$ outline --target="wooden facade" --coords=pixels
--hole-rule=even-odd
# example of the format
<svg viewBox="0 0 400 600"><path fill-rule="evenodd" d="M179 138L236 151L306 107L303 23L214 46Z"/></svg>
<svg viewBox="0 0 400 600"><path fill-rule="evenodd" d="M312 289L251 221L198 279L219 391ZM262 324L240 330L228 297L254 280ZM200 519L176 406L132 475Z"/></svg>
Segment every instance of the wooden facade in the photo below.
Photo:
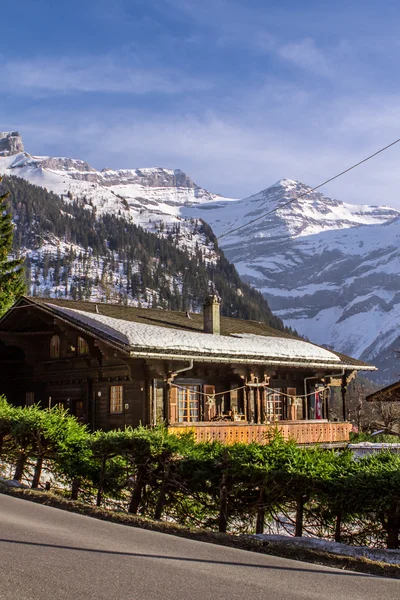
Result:
<svg viewBox="0 0 400 600"><path fill-rule="evenodd" d="M256 442L266 444L275 432L279 431L285 440L293 440L300 444L317 444L322 443L326 444L347 441L352 427L349 422L337 423L329 422L325 420L304 420L300 421L280 421L272 425L250 425L246 423L198 423L195 427L189 424L175 424L170 427L171 432L179 434L188 429L193 431L198 442L211 441L220 441L227 444L232 444L237 442L246 443Z"/></svg>
<svg viewBox="0 0 400 600"><path fill-rule="evenodd" d="M45 407L63 405L93 430L165 423L175 432L194 428L198 440L217 439L229 443L236 441L267 441L271 431L276 427L288 438L292 437L300 443L322 443L348 440L350 425L346 423L329 423L329 394L325 391L338 375L334 368L297 367L239 362L221 362L192 358L135 356L104 331L100 334L71 321L66 314L60 314L49 305L24 298L0 321L0 392L16 405L39 403ZM340 381L345 394L346 379L353 372L343 370Z"/></svg>

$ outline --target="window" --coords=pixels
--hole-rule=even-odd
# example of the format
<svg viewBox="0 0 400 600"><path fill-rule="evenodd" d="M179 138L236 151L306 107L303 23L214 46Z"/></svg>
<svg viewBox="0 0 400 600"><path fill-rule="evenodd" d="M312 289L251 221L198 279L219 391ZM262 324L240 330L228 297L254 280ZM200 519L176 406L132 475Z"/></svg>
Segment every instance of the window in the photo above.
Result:
<svg viewBox="0 0 400 600"><path fill-rule="evenodd" d="M199 400L200 398L200 386L196 385L190 385L178 388L178 422L199 422L200 404Z"/></svg>
<svg viewBox="0 0 400 600"><path fill-rule="evenodd" d="M25 405L27 406L31 406L33 405L35 400L34 397L34 392L26 392L25 397Z"/></svg>
<svg viewBox="0 0 400 600"><path fill-rule="evenodd" d="M54 335L51 339L50 344L50 358L54 359L59 358L60 358L60 338L58 335Z"/></svg>
<svg viewBox="0 0 400 600"><path fill-rule="evenodd" d="M280 389L277 388L272 391L267 389L266 398L266 417L267 421L276 421L282 419L282 397L280 393Z"/></svg>
<svg viewBox="0 0 400 600"><path fill-rule="evenodd" d="M110 391L110 413L123 413L123 386L111 386Z"/></svg>
<svg viewBox="0 0 400 600"><path fill-rule="evenodd" d="M79 336L78 335L77 342L77 354L80 355L85 355L89 354L89 348L87 343L86 340Z"/></svg>
<svg viewBox="0 0 400 600"><path fill-rule="evenodd" d="M74 414L79 420L83 419L84 415L84 405L83 401L79 400L75 401Z"/></svg>

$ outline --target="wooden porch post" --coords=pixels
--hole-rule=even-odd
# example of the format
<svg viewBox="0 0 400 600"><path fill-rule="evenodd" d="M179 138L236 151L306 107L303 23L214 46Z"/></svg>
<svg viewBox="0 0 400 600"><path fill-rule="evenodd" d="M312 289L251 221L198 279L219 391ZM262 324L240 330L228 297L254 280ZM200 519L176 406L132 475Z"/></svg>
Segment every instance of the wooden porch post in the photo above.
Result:
<svg viewBox="0 0 400 600"><path fill-rule="evenodd" d="M275 392L272 393L273 412L273 418L274 424L276 421L276 405Z"/></svg>
<svg viewBox="0 0 400 600"><path fill-rule="evenodd" d="M266 420L266 391L264 386L260 388L260 405L261 423L264 423Z"/></svg>
<svg viewBox="0 0 400 600"><path fill-rule="evenodd" d="M254 422L254 414L252 409L251 394L251 389L247 385L245 390L246 402L246 414L247 420L250 424L250 422Z"/></svg>
<svg viewBox="0 0 400 600"><path fill-rule="evenodd" d="M170 417L169 402L169 390L170 386L167 381L164 381L163 392L163 412L164 422L168 424L170 421L169 422Z"/></svg>
<svg viewBox="0 0 400 600"><path fill-rule="evenodd" d="M261 417L261 406L260 389L258 386L256 389L255 387L256 403L256 420L258 424L260 424L262 420Z"/></svg>
<svg viewBox="0 0 400 600"><path fill-rule="evenodd" d="M347 421L346 407L346 403L347 383L347 377L345 373L342 378L341 388L342 400L342 405L343 421Z"/></svg>
<svg viewBox="0 0 400 600"><path fill-rule="evenodd" d="M324 391L324 396L325 414L325 419L329 420L329 404L330 388L329 388Z"/></svg>
<svg viewBox="0 0 400 600"><path fill-rule="evenodd" d="M305 396L303 400L303 420L305 420L309 419L309 405L308 398L309 398L307 394L308 394L308 388L305 388Z"/></svg>

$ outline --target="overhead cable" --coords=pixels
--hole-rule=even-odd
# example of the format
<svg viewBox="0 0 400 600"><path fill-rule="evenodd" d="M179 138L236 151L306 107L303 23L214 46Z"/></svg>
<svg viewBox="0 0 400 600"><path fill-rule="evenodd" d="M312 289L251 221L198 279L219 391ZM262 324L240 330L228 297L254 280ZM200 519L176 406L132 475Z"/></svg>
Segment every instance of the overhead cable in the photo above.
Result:
<svg viewBox="0 0 400 600"><path fill-rule="evenodd" d="M233 229L227 231L218 236L217 241L231 234L252 224L284 207L322 187L332 181L340 177L383 152L396 144L400 142L400 138L399 138L365 158L334 176L326 180L322 183L293 198L281 205L276 207L270 211L262 214L250 221Z"/></svg>

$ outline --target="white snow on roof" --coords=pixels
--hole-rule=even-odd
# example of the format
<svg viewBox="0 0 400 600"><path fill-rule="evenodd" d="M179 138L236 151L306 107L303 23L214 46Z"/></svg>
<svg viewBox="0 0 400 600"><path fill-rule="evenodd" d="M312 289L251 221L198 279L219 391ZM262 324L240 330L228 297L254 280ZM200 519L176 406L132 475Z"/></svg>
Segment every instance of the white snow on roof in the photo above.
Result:
<svg viewBox="0 0 400 600"><path fill-rule="evenodd" d="M70 317L80 323L108 336L112 339L130 347L133 351L146 349L150 351L183 352L199 355L208 355L249 356L271 358L308 360L321 362L340 363L339 357L328 350L304 341L288 338L248 334L217 335L163 327L128 321L114 318L103 315L56 306L49 303L52 309Z"/></svg>

